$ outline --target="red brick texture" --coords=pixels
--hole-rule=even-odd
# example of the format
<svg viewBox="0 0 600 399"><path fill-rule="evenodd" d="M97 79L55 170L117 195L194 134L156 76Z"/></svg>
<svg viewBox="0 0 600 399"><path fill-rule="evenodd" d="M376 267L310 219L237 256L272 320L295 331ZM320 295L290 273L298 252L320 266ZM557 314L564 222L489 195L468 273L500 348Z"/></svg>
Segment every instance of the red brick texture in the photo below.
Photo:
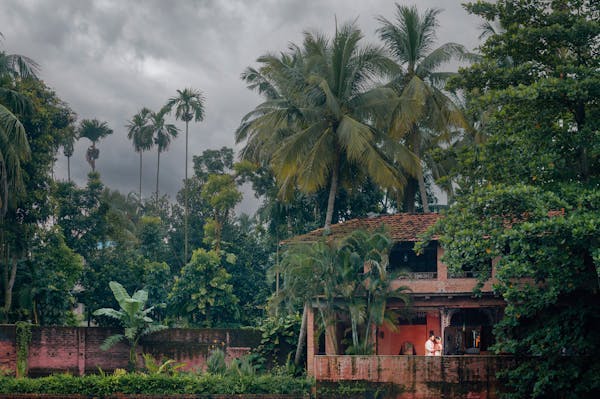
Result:
<svg viewBox="0 0 600 399"><path fill-rule="evenodd" d="M495 375L496 371L507 366L513 360L509 357L489 356L446 356L440 357L428 356L315 356L314 367L317 383L322 382L365 381L380 383L391 383L398 386L400 393L396 395L396 399L467 398L495 399L498 395Z"/></svg>
<svg viewBox="0 0 600 399"><path fill-rule="evenodd" d="M119 330L104 328L66 327L32 327L32 337L29 349L28 366L28 376L41 376L59 372L67 372L78 375L98 372L98 368L110 372L117 368L127 368L129 348L125 343L119 343L108 351L101 351L100 346L108 336L118 333ZM159 361L166 359L172 359L179 363L186 363L185 370L204 369L208 355L214 348L222 348L230 359L242 356L260 343L260 334L254 330L198 329L168 329L142 339L138 348L139 363L142 364L141 353L150 353ZM0 367L13 372L16 370L16 344L15 327L11 325L0 325Z"/></svg>

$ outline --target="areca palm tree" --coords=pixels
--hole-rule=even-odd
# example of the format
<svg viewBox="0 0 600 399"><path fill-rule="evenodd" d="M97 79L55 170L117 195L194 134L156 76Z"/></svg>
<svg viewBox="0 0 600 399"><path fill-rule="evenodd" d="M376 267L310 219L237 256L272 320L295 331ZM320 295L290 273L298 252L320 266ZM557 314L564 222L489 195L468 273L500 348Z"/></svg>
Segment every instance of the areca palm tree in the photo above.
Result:
<svg viewBox="0 0 600 399"><path fill-rule="evenodd" d="M78 131L78 137L83 137L88 139L93 143L86 151L86 160L90 165L92 169L92 172L95 172L95 163L99 156L99 150L96 146L96 143L101 139L113 133L113 130L109 128L107 122L102 122L97 119L85 119L81 121Z"/></svg>
<svg viewBox="0 0 600 399"><path fill-rule="evenodd" d="M338 243L331 240L326 242L322 241L312 244L299 244L293 245L284 253L282 261L277 267L282 279L281 289L272 299L275 305L283 302L293 306L295 302L303 303L303 316L295 356L295 363L299 364L306 335L307 316L311 305L311 301L316 298L319 303L318 310L320 320L334 347L334 352L337 353L337 342L334 331L336 288L336 272L339 268L337 254Z"/></svg>
<svg viewBox="0 0 600 399"><path fill-rule="evenodd" d="M152 132L148 125L149 117L151 113L150 109L143 107L138 113L133 116L132 120L128 122L126 126L128 139L132 140L135 151L139 153L139 193L138 202L142 200L142 153L151 149L154 143L153 142Z"/></svg>
<svg viewBox="0 0 600 399"><path fill-rule="evenodd" d="M61 140L61 144L63 149L63 153L67 160L67 168L68 182L71 182L70 165L70 159L74 153L74 147L77 136L75 129L71 124L64 132L64 134Z"/></svg>
<svg viewBox="0 0 600 399"><path fill-rule="evenodd" d="M152 134L153 141L157 148L157 152L158 156L157 161L156 188L156 200L158 203L159 195L159 183L160 161L160 154L168 149L173 138L177 137L179 130L175 125L166 123L165 118L169 110L163 107L159 112L150 112L148 122L148 128Z"/></svg>
<svg viewBox="0 0 600 399"><path fill-rule="evenodd" d="M349 186L367 175L383 187L401 190L408 179L395 165L399 162L405 171L416 173L416 158L400 143L391 141L377 126L379 120L388 116L390 103L395 97L394 90L375 86L376 78L396 70L395 65L380 47L359 45L363 33L353 24L345 24L337 29L332 40L319 33L306 33L302 47L291 44L289 51L281 56L266 55L258 59L262 66L257 70L248 68L243 76L251 89L257 90L266 97L265 101L244 117L236 133L236 141L248 140L242 153L244 157L269 163L280 183L280 194L285 197L297 188L308 193L327 187L329 191L325 223L326 230L332 222L335 199L341 183ZM265 151L266 146L275 149Z"/></svg>
<svg viewBox="0 0 600 399"><path fill-rule="evenodd" d="M191 88L187 88L183 90L177 90L178 95L169 99L166 106L171 111L175 106L175 119L184 121L186 125L185 138L185 169L184 192L184 259L187 263L188 255L188 217L189 213L188 204L188 132L189 122L193 120L197 122L204 120L204 99L200 91Z"/></svg>
<svg viewBox="0 0 600 399"><path fill-rule="evenodd" d="M377 18L381 23L378 34L402 69L401 73L396 76L391 85L399 92L400 97L390 135L397 139L403 139L417 157L422 158L425 149L424 143L450 139L453 131L462 128L467 128L468 124L460 110L442 90L444 84L453 73L439 72L438 68L454 58L467 59L468 56L463 46L455 43L446 43L433 49L436 38L435 33L439 9L427 9L421 16L415 6L410 7L396 4L396 19L392 22L383 17ZM414 177L409 179L404 199L404 204L408 211L414 212L416 189L419 189L424 212L429 211L422 161ZM435 132L435 140L425 134Z"/></svg>

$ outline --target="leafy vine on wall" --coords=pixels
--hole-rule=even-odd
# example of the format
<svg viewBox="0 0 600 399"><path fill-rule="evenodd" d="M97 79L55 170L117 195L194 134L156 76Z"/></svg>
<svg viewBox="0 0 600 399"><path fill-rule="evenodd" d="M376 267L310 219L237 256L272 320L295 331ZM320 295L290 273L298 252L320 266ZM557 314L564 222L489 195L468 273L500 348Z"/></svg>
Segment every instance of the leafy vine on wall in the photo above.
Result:
<svg viewBox="0 0 600 399"><path fill-rule="evenodd" d="M27 365L29 349L29 345L31 341L32 335L31 330L32 324L25 322L18 322L15 324L16 328L16 338L17 354L17 358L16 377L22 377L26 376L27 372Z"/></svg>

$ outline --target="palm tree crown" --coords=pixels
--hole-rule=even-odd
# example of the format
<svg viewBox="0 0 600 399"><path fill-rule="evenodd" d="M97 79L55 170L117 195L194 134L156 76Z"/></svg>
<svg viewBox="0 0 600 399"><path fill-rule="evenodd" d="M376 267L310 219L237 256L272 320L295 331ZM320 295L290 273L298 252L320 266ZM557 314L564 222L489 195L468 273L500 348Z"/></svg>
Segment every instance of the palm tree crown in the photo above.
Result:
<svg viewBox="0 0 600 399"><path fill-rule="evenodd" d="M191 88L187 88L183 90L177 90L178 95L169 99L165 107L170 111L175 107L175 116L177 120L182 120L186 123L185 140L185 170L184 193L184 261L187 262L188 258L188 216L189 212L188 201L188 136L189 122L193 120L197 122L204 120L204 99L200 91Z"/></svg>
<svg viewBox="0 0 600 399"><path fill-rule="evenodd" d="M156 199L158 202L159 192L159 181L160 159L160 154L168 149L173 138L177 137L179 130L175 125L167 123L166 122L165 118L168 113L168 109L164 106L159 112L150 112L148 122L148 128L152 133L153 141L157 148L158 158L157 166L156 189Z"/></svg>
<svg viewBox="0 0 600 399"><path fill-rule="evenodd" d="M267 99L244 118L236 134L237 141L248 140L243 152L243 157L270 163L280 183L281 194L289 194L295 187L309 193L330 185L325 227L331 225L334 203L340 182L350 185L368 175L381 186L399 189L407 179L395 166L395 161L401 162L407 170L414 169L414 157L403 147L388 140L374 122L388 114L390 101L396 96L392 89L375 87L375 78L396 71L396 66L380 47L359 45L363 33L353 24L345 24L336 30L334 38L330 40L320 33L306 33L302 47L291 44L289 52L280 56L266 55L257 60L262 64L261 69L247 69L243 77L252 89L258 90ZM266 145L275 150L265 150Z"/></svg>
<svg viewBox="0 0 600 399"><path fill-rule="evenodd" d="M88 139L93 143L88 149L86 153L86 159L94 172L95 170L95 162L99 157L99 151L96 147L96 143L101 139L113 133L113 130L109 128L107 122L102 122L97 119L83 119L80 124L78 133L80 138L83 137Z"/></svg>
<svg viewBox="0 0 600 399"><path fill-rule="evenodd" d="M138 200L141 201L142 197L142 153L151 149L154 143L153 144L152 130L148 127L148 122L151 111L147 108L143 107L138 113L133 116L132 120L128 122L126 126L128 139L132 140L135 151L139 153L139 196Z"/></svg>
<svg viewBox="0 0 600 399"><path fill-rule="evenodd" d="M36 75L39 67L34 61L27 57L16 54L7 54L1 50L0 55L0 220L4 217L8 210L9 201L15 199L17 194L24 192L24 184L21 172L21 164L30 158L31 153L24 126L13 112L28 109L29 101L14 89L14 84L17 80L29 78L37 79Z"/></svg>
<svg viewBox="0 0 600 399"><path fill-rule="evenodd" d="M204 112L204 97L200 91L192 88L187 88L183 90L177 90L178 95L169 99L165 107L170 111L175 107L175 116L177 120L181 120L185 122L189 122L193 120L197 122L204 120L205 113Z"/></svg>
<svg viewBox="0 0 600 399"><path fill-rule="evenodd" d="M462 128L467 128L468 124L460 110L442 90L445 83L454 73L440 72L438 68L453 58L467 59L467 54L463 46L455 43L446 43L433 50L436 38L435 31L438 26L437 17L440 9L427 9L421 16L415 6L410 7L396 4L396 18L393 23L383 17L378 18L382 25L378 30L379 35L403 71L395 76L390 85L399 93L399 100L390 132L391 137L403 140L418 158L422 158L427 143L438 145L440 140L450 141L453 133ZM420 191L424 211L429 212L424 180L423 165L419 164L418 172L409 180L405 196L405 206L407 211L414 211L414 201L417 185Z"/></svg>

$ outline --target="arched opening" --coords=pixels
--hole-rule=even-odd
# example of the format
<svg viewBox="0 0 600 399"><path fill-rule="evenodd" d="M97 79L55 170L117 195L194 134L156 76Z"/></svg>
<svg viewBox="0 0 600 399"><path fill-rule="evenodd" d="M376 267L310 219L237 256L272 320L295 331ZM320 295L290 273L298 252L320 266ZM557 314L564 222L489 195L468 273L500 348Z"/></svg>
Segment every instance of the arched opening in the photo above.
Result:
<svg viewBox="0 0 600 399"><path fill-rule="evenodd" d="M487 351L494 342L492 331L494 323L494 318L491 309L484 309L466 308L457 310L451 317L449 326L444 329L444 354L450 355L463 354L477 354Z"/></svg>

